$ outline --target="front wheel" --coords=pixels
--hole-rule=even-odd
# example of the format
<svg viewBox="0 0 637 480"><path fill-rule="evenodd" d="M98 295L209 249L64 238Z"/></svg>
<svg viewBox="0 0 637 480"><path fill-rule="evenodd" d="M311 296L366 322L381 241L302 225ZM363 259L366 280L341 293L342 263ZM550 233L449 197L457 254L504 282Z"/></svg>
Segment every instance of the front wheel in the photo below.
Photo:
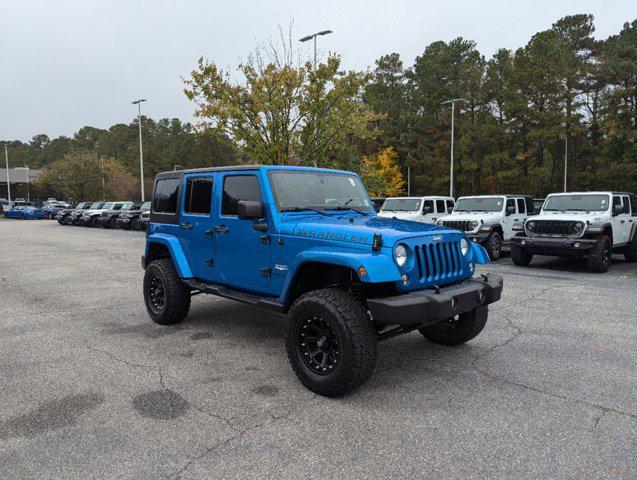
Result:
<svg viewBox="0 0 637 480"><path fill-rule="evenodd" d="M476 337L483 330L488 318L488 306L480 306L471 311L460 314L443 321L430 326L419 328L420 333L433 343L448 346L454 346L462 344Z"/></svg>
<svg viewBox="0 0 637 480"><path fill-rule="evenodd" d="M296 375L305 386L318 394L331 397L344 394L362 385L371 376L376 356L376 334L363 303L343 290L331 289L323 289L310 292L297 299L290 310L286 344L286 349L290 363Z"/></svg>
<svg viewBox="0 0 637 480"><path fill-rule="evenodd" d="M533 254L528 252L524 247L514 244L511 247L511 257L514 264L520 266L527 266L532 262Z"/></svg>
<svg viewBox="0 0 637 480"><path fill-rule="evenodd" d="M600 235L595 245L588 256L587 263L588 270L592 272L603 273L607 272L610 266L611 260L611 247L612 249L610 238L606 235Z"/></svg>
<svg viewBox="0 0 637 480"><path fill-rule="evenodd" d="M143 285L144 298L147 310L153 321L162 325L166 325L178 323L186 317L190 308L191 298L190 292L180 279L170 258L152 261L146 268Z"/></svg>
<svg viewBox="0 0 637 480"><path fill-rule="evenodd" d="M499 232L496 231L491 233L487 238L485 243L485 247L489 256L492 261L498 260L500 257L502 249L502 238Z"/></svg>

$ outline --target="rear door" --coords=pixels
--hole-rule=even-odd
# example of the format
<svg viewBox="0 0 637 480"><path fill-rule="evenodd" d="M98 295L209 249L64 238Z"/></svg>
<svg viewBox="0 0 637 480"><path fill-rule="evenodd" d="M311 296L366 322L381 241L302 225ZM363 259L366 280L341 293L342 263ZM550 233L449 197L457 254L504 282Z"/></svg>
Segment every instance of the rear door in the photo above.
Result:
<svg viewBox="0 0 637 480"><path fill-rule="evenodd" d="M631 207L628 196L613 196L613 206L618 205L622 205L622 213L613 218L613 244L615 245L627 243L632 225Z"/></svg>
<svg viewBox="0 0 637 480"><path fill-rule="evenodd" d="M215 173L185 174L180 206L179 239L192 271L195 278L207 281L215 281L214 256L214 242L215 238L212 230L213 224L212 218L213 192Z"/></svg>

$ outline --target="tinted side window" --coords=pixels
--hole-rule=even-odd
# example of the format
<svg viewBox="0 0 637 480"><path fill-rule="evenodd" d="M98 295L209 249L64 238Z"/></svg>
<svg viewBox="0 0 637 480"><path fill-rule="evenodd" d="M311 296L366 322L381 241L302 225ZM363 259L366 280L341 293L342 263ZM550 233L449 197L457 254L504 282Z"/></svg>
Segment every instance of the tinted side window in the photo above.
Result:
<svg viewBox="0 0 637 480"><path fill-rule="evenodd" d="M454 207L454 201L452 200L447 200L446 202L448 211L449 210L452 210Z"/></svg>
<svg viewBox="0 0 637 480"><path fill-rule="evenodd" d="M226 176L224 180L222 198L222 215L234 216L238 215L238 203L240 200L257 201L261 201L261 195L257 177L253 175L241 175L237 176Z"/></svg>
<svg viewBox="0 0 637 480"><path fill-rule="evenodd" d="M617 196L613 196L613 207L616 206L621 206L622 204L621 197Z"/></svg>
<svg viewBox="0 0 637 480"><path fill-rule="evenodd" d="M423 214L432 213L434 212L434 205L432 200L425 200L423 204Z"/></svg>
<svg viewBox="0 0 637 480"><path fill-rule="evenodd" d="M196 177L187 179L184 203L184 212L194 214L209 214L211 207L211 198L213 181L212 177Z"/></svg>
<svg viewBox="0 0 637 480"><path fill-rule="evenodd" d="M446 211L445 208L445 201L443 200L436 200L436 207L437 213L443 213Z"/></svg>
<svg viewBox="0 0 637 480"><path fill-rule="evenodd" d="M180 180L179 178L172 178L170 179L163 179L158 181L155 191L155 195L153 201L153 211L161 213L176 213L177 207L177 197Z"/></svg>
<svg viewBox="0 0 637 480"><path fill-rule="evenodd" d="M510 207L514 207L515 209L515 203L514 199L507 199L507 201L506 205L507 209Z"/></svg>
<svg viewBox="0 0 637 480"><path fill-rule="evenodd" d="M628 196L623 196L623 201L624 209L623 213L626 214L630 214L631 212L631 208L629 198Z"/></svg>
<svg viewBox="0 0 637 480"><path fill-rule="evenodd" d="M519 213L526 213L526 208L525 204L524 199L517 199L518 214Z"/></svg>

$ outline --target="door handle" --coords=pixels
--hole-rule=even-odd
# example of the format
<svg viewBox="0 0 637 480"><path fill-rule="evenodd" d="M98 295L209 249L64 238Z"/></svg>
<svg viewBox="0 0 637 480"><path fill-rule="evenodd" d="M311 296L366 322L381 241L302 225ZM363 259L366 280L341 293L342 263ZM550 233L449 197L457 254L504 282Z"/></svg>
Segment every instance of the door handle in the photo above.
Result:
<svg viewBox="0 0 637 480"><path fill-rule="evenodd" d="M520 220L520 219L517 218L513 220L516 222Z"/></svg>
<svg viewBox="0 0 637 480"><path fill-rule="evenodd" d="M220 233L225 233L229 232L229 228L227 227L220 226L216 226L212 228L215 230L213 231Z"/></svg>
<svg viewBox="0 0 637 480"><path fill-rule="evenodd" d="M621 220L620 223L625 223L625 220Z"/></svg>
<svg viewBox="0 0 637 480"><path fill-rule="evenodd" d="M187 223L181 223L180 222L179 227L186 230L191 230L193 228L191 224Z"/></svg>

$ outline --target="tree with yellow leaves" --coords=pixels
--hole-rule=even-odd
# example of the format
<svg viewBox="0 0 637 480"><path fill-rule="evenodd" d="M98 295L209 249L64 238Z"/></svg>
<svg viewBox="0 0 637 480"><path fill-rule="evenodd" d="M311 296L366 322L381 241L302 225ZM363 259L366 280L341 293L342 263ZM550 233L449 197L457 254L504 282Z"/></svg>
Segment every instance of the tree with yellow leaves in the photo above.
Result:
<svg viewBox="0 0 637 480"><path fill-rule="evenodd" d="M363 158L362 173L362 179L371 197L387 197L398 196L402 194L404 190L405 181L397 163L397 154L392 147L387 147L376 155L370 157L366 156Z"/></svg>

